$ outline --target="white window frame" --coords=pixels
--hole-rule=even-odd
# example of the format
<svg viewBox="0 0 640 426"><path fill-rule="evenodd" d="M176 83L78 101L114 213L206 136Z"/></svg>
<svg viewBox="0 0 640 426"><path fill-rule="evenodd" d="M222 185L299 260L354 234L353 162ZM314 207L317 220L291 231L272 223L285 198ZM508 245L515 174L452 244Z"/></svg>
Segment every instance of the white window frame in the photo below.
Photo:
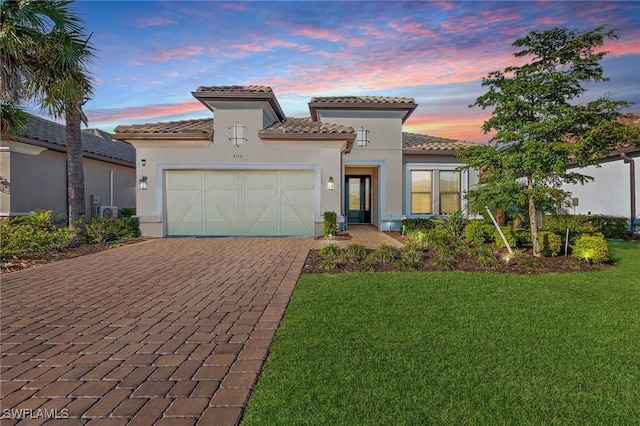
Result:
<svg viewBox="0 0 640 426"><path fill-rule="evenodd" d="M463 165L459 163L441 164L443 163L407 163L405 166L405 183L404 187L405 211L405 217L433 217L439 215L440 207L440 180L439 171L454 171ZM412 209L411 200L411 172L416 170L421 171L432 171L432 214L411 214ZM469 173L468 169L460 169L461 189L461 211L467 213L467 203L465 196L469 189Z"/></svg>

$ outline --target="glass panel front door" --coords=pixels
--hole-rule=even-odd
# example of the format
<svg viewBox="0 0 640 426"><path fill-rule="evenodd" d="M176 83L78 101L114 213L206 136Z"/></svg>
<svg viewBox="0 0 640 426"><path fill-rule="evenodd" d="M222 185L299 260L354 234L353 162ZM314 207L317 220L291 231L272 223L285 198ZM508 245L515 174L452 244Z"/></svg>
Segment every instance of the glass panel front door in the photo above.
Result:
<svg viewBox="0 0 640 426"><path fill-rule="evenodd" d="M346 191L347 221L351 224L356 224L371 223L371 191L370 184L371 180L370 176L346 176Z"/></svg>

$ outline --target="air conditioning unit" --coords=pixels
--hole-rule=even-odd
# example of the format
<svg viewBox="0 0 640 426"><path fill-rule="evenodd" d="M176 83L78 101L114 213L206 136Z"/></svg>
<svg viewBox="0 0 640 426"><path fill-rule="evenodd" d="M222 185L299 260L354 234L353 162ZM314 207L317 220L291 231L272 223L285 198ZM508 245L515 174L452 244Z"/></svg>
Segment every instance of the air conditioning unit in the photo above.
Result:
<svg viewBox="0 0 640 426"><path fill-rule="evenodd" d="M117 218L118 216L118 207L114 206L100 206L99 211L99 215L100 219L106 219Z"/></svg>

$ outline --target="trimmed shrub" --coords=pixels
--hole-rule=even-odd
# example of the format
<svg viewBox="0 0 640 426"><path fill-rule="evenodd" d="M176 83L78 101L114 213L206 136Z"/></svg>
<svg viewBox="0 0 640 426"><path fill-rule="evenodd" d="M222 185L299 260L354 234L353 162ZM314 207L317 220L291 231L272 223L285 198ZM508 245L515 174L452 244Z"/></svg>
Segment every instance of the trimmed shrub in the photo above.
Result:
<svg viewBox="0 0 640 426"><path fill-rule="evenodd" d="M546 257L557 256L561 252L562 248L562 238L558 235L551 232L546 231L542 231L538 233L538 238L540 250Z"/></svg>
<svg viewBox="0 0 640 426"><path fill-rule="evenodd" d="M91 222L85 224L81 231L81 235L86 243L103 243L129 239L140 236L139 219L135 217L115 218L101 220L99 217L94 217Z"/></svg>
<svg viewBox="0 0 640 426"><path fill-rule="evenodd" d="M502 226L501 229L509 245L513 248L517 247L517 241L516 234L511 226ZM501 236L499 232L494 228L494 233L495 243L498 248L504 248L505 246Z"/></svg>
<svg viewBox="0 0 640 426"><path fill-rule="evenodd" d="M424 259L424 254L420 245L412 241L408 241L401 249L401 255L403 260L410 264L417 264Z"/></svg>
<svg viewBox="0 0 640 426"><path fill-rule="evenodd" d="M591 235L597 232L601 233L607 238L626 239L628 236L628 221L626 218L597 215L546 215L544 218L543 229L564 236L568 227L570 232L570 243L575 242L580 235Z"/></svg>
<svg viewBox="0 0 640 426"><path fill-rule="evenodd" d="M464 232L466 240L470 243L480 245L494 240L494 235L493 235L495 228L494 226L488 224L482 220L475 219L470 221L465 228Z"/></svg>
<svg viewBox="0 0 640 426"><path fill-rule="evenodd" d="M3 257L28 252L36 252L64 248L70 245L74 236L73 232L66 227L43 227L38 224L28 222L18 222L2 221L0 224L0 240L2 243L0 253Z"/></svg>
<svg viewBox="0 0 640 426"><path fill-rule="evenodd" d="M323 227L323 234L325 237L331 235L336 235L337 231L337 213L332 211L325 211L323 214L324 218Z"/></svg>
<svg viewBox="0 0 640 426"><path fill-rule="evenodd" d="M572 255L576 258L587 261L589 263L603 263L610 260L607 242L602 235L595 235L593 236L583 235L576 240L576 242L572 248Z"/></svg>
<svg viewBox="0 0 640 426"><path fill-rule="evenodd" d="M425 232L434 228L435 226L434 222L432 218L407 218L402 220L402 226L404 229L405 234L415 231L420 231Z"/></svg>
<svg viewBox="0 0 640 426"><path fill-rule="evenodd" d="M119 211L121 217L131 217L136 215L136 208L121 208Z"/></svg>

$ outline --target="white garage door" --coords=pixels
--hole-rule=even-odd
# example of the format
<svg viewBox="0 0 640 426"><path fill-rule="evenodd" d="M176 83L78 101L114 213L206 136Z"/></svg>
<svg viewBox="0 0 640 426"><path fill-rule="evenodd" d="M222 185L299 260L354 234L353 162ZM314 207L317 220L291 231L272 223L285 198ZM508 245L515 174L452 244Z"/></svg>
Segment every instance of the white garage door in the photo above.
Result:
<svg viewBox="0 0 640 426"><path fill-rule="evenodd" d="M166 202L168 235L177 236L197 235L210 236L242 235L259 236L301 235L310 236L314 234L314 171L166 171Z"/></svg>

